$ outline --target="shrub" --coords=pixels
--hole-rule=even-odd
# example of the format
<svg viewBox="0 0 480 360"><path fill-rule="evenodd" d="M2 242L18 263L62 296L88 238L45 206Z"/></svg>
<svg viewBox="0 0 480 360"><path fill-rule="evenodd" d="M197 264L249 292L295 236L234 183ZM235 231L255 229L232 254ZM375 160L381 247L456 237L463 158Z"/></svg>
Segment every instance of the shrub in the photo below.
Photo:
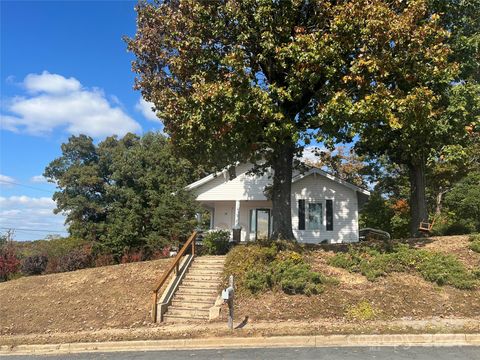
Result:
<svg viewBox="0 0 480 360"><path fill-rule="evenodd" d="M41 274L46 270L48 262L48 257L45 255L34 255L28 257L23 261L22 268L22 273L26 275L37 275Z"/></svg>
<svg viewBox="0 0 480 360"><path fill-rule="evenodd" d="M349 306L346 311L345 315L347 319L354 320L363 321L375 319L379 315L379 311L375 310L373 306L368 302L368 301L364 300L356 304Z"/></svg>
<svg viewBox="0 0 480 360"><path fill-rule="evenodd" d="M20 261L17 256L14 245L10 242L5 242L0 248L0 281L6 281L12 277L12 276L18 272L20 265Z"/></svg>
<svg viewBox="0 0 480 360"><path fill-rule="evenodd" d="M95 261L95 267L98 267L111 265L115 264L115 260L113 255L111 254L100 254L96 256Z"/></svg>
<svg viewBox="0 0 480 360"><path fill-rule="evenodd" d="M81 249L75 249L59 259L58 264L57 271L62 272L73 271L86 268L92 266L91 248L85 247Z"/></svg>
<svg viewBox="0 0 480 360"><path fill-rule="evenodd" d="M476 235L471 235L469 238L470 241L469 248L470 249L473 251L480 253L480 234L474 234Z"/></svg>
<svg viewBox="0 0 480 360"><path fill-rule="evenodd" d="M144 260L144 255L143 251L135 250L127 250L129 251L125 251L120 260L120 263L124 264L126 263L139 262Z"/></svg>
<svg viewBox="0 0 480 360"><path fill-rule="evenodd" d="M474 275L468 271L460 261L453 256L424 250L420 250L412 248L405 244L398 244L389 252L374 247L358 246L351 246L347 253L338 253L328 261L330 265L347 269L351 272L358 272L367 277L368 280L373 281L379 277L391 272L397 272L418 271L425 280L436 283L439 285L450 285L462 289L470 289L474 287L476 283Z"/></svg>
<svg viewBox="0 0 480 360"><path fill-rule="evenodd" d="M206 255L223 255L227 253L230 247L230 232L223 230L216 231L212 231L205 234L203 238L203 247L202 252Z"/></svg>
<svg viewBox="0 0 480 360"><path fill-rule="evenodd" d="M248 290L253 294L269 289L269 275L266 271L258 270L252 270L254 269L248 271L245 275L245 285Z"/></svg>
<svg viewBox="0 0 480 360"><path fill-rule="evenodd" d="M323 290L323 284L330 283L335 283L331 279L323 276L319 273L312 270L310 265L306 262L301 254L291 250L279 251L275 243L267 247L256 245L239 246L233 249L228 255L225 268L225 275L233 274L236 279L237 291L241 292L245 290L253 294L263 291L270 290L280 290L288 294L301 294L312 295L321 293Z"/></svg>

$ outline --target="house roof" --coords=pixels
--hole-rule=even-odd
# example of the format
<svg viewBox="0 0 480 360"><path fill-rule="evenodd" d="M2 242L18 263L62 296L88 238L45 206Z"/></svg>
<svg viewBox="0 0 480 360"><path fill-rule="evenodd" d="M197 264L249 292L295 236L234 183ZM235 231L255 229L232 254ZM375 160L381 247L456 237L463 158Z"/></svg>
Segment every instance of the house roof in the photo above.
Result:
<svg viewBox="0 0 480 360"><path fill-rule="evenodd" d="M345 186L353 190L368 196L371 195L369 191L364 189L357 186L332 175L318 168L313 167L309 170L303 173L301 173L297 175L292 178L292 183L294 183L312 174L318 174L323 176L329 179Z"/></svg>
<svg viewBox="0 0 480 360"><path fill-rule="evenodd" d="M314 174L318 174L347 187L353 190L368 196L370 195L370 192L357 186L345 181L318 168L312 167L311 169L303 173L298 174L292 177L292 184L310 175ZM225 170L215 173L213 173L197 181L190 184L185 187L186 190L192 190L197 188L211 181L217 177L226 174L227 170Z"/></svg>

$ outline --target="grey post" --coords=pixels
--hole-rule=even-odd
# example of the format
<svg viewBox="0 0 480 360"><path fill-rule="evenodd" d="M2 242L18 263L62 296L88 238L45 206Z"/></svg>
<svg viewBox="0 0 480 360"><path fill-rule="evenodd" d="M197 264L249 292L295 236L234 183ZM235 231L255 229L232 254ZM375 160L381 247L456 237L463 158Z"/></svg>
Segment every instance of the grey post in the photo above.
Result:
<svg viewBox="0 0 480 360"><path fill-rule="evenodd" d="M229 311L228 322L228 326L230 330L233 330L234 307L233 301L234 297L234 280L233 275L230 275L229 280L229 286L232 290L231 295L229 298L228 303Z"/></svg>

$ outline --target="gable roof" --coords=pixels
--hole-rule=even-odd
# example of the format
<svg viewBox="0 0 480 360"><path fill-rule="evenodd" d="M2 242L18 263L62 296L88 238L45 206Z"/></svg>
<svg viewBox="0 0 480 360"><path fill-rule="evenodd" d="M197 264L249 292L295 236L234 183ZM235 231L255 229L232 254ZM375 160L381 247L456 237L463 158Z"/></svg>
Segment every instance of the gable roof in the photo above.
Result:
<svg viewBox="0 0 480 360"><path fill-rule="evenodd" d="M346 181L339 178L322 170L314 167L309 170L303 173L298 174L292 178L292 183L294 183L312 174L318 174L323 176L327 178L353 190L368 196L371 195L369 191L359 187Z"/></svg>
<svg viewBox="0 0 480 360"><path fill-rule="evenodd" d="M312 167L308 171L294 175L292 179L292 184L310 175L314 174L318 174L323 176L329 179L355 191L363 194L369 196L370 192L369 191L343 180L318 168ZM190 184L185 187L186 190L192 190L197 188L213 180L221 175L226 175L227 171L225 168L224 170L216 173L213 173L197 181Z"/></svg>

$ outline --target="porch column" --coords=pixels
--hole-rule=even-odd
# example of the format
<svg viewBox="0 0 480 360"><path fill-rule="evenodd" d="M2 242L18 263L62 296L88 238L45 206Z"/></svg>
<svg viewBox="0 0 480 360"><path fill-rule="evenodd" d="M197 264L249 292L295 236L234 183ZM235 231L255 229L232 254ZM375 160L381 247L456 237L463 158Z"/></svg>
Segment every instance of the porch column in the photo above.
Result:
<svg viewBox="0 0 480 360"><path fill-rule="evenodd" d="M240 218L240 200L236 200L235 205L235 216L234 225L234 229L239 229L240 227L240 222L239 224Z"/></svg>

